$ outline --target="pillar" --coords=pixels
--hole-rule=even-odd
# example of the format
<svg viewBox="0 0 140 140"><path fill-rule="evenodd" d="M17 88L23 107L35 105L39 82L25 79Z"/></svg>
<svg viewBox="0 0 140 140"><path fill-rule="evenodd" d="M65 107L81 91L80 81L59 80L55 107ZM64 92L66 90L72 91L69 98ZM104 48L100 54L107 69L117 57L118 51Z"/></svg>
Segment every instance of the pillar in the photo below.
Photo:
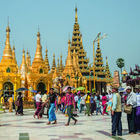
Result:
<svg viewBox="0 0 140 140"><path fill-rule="evenodd" d="M15 76L14 87L14 100L18 99L17 98L17 92L15 92L17 89L17 80Z"/></svg>
<svg viewBox="0 0 140 140"><path fill-rule="evenodd" d="M91 88L91 81L89 81L89 91L91 92L92 91Z"/></svg>

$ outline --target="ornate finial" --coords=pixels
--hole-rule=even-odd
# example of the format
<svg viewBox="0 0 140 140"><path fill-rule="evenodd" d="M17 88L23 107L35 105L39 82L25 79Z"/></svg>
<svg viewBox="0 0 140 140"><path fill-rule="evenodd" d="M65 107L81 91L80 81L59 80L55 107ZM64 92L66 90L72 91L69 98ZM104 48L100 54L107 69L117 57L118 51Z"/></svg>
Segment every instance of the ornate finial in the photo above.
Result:
<svg viewBox="0 0 140 140"><path fill-rule="evenodd" d="M38 24L38 31L37 36L40 37L39 26Z"/></svg>
<svg viewBox="0 0 140 140"><path fill-rule="evenodd" d="M62 54L60 56L62 59Z"/></svg>
<svg viewBox="0 0 140 140"><path fill-rule="evenodd" d="M46 49L46 54L48 51L46 47Z"/></svg>
<svg viewBox="0 0 140 140"><path fill-rule="evenodd" d="M25 53L25 50L23 48L23 53Z"/></svg>
<svg viewBox="0 0 140 140"><path fill-rule="evenodd" d="M26 53L29 54L28 49Z"/></svg>
<svg viewBox="0 0 140 140"><path fill-rule="evenodd" d="M78 9L77 11L77 5L75 8L75 23L77 23L77 13Z"/></svg>
<svg viewBox="0 0 140 140"><path fill-rule="evenodd" d="M53 57L55 57L55 54L53 54Z"/></svg>
<svg viewBox="0 0 140 140"><path fill-rule="evenodd" d="M68 44L71 44L70 39L69 37Z"/></svg>
<svg viewBox="0 0 140 140"><path fill-rule="evenodd" d="M15 50L14 44L13 46L13 50Z"/></svg>
<svg viewBox="0 0 140 140"><path fill-rule="evenodd" d="M6 32L10 32L9 23L9 15L8 18L8 25L6 29Z"/></svg>

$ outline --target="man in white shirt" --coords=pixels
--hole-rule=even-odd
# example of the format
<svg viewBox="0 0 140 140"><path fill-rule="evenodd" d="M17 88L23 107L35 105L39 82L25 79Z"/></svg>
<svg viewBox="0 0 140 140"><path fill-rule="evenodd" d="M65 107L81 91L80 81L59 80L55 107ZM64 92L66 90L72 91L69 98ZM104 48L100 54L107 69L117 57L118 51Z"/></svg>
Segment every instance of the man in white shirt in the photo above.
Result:
<svg viewBox="0 0 140 140"><path fill-rule="evenodd" d="M78 106L77 108L78 99L78 96L76 92L74 97L76 108L77 110Z"/></svg>
<svg viewBox="0 0 140 140"><path fill-rule="evenodd" d="M35 117L35 115L39 117L37 117L38 119L42 117L42 116L43 115L39 116L39 113L42 107L41 104L42 100L41 97L40 93L41 95L41 91L39 89L37 92L36 99L36 103L37 109L34 115L34 119Z"/></svg>

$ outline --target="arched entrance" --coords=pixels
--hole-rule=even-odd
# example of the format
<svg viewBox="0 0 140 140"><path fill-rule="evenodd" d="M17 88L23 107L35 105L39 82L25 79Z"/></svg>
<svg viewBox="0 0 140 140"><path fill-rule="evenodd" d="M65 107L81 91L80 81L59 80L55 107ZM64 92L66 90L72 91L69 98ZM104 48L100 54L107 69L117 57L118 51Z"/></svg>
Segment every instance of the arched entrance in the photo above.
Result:
<svg viewBox="0 0 140 140"><path fill-rule="evenodd" d="M40 82L39 84L38 82L37 89L37 90L41 90L41 94L44 94L44 92L46 89L46 87L44 83Z"/></svg>
<svg viewBox="0 0 140 140"><path fill-rule="evenodd" d="M12 83L10 82L6 82L3 84L3 88L4 94L8 96L11 95L12 92L14 92L14 87Z"/></svg>

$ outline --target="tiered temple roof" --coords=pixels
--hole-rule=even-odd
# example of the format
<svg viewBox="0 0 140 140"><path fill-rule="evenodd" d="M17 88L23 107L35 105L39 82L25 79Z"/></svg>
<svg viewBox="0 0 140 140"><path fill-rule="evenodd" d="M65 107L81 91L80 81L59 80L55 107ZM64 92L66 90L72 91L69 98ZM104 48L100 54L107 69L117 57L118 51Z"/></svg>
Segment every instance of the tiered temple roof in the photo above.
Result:
<svg viewBox="0 0 140 140"><path fill-rule="evenodd" d="M73 30L73 34L72 39L71 46L72 60L74 56L73 57L73 53L76 53L78 56L78 65L79 69L84 77L84 75L89 75L89 70L87 70L88 65L89 61L90 60L86 58L86 52L84 50L82 43L82 36L79 29L80 29L77 18L78 18L77 15L77 8L75 8L75 21Z"/></svg>

